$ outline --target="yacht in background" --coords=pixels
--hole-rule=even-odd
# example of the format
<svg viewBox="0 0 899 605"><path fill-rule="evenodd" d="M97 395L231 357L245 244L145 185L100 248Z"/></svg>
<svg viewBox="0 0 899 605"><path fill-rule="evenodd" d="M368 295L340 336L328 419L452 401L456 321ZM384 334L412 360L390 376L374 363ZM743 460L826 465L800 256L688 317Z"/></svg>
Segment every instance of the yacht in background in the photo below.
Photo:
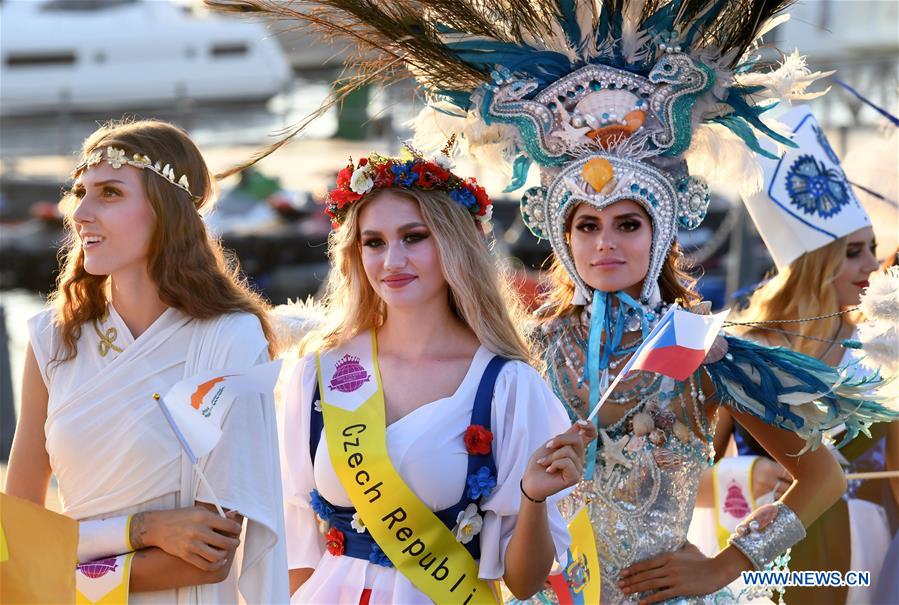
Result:
<svg viewBox="0 0 899 605"><path fill-rule="evenodd" d="M209 13L194 14L186 7L167 0L0 0L0 115L6 116L50 112L125 109L189 102L242 102L266 100L289 87L293 73L277 40L260 24Z"/></svg>

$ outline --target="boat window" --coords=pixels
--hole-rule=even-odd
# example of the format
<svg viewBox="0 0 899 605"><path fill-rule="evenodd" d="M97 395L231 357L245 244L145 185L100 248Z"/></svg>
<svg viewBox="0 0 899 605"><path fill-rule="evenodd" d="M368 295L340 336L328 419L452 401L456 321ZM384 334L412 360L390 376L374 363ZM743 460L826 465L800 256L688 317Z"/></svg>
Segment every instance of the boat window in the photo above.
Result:
<svg viewBox="0 0 899 605"><path fill-rule="evenodd" d="M11 53L7 56L6 63L10 68L33 67L58 66L74 65L76 61L76 56L74 52L70 52L60 51L62 52L40 53Z"/></svg>
<svg viewBox="0 0 899 605"><path fill-rule="evenodd" d="M224 43L216 44L211 48L211 53L214 58L221 58L238 56L247 54L249 49L246 43L240 42L235 43Z"/></svg>
<svg viewBox="0 0 899 605"><path fill-rule="evenodd" d="M131 4L136 4L139 0L50 0L40 7L42 11L90 11L103 10Z"/></svg>

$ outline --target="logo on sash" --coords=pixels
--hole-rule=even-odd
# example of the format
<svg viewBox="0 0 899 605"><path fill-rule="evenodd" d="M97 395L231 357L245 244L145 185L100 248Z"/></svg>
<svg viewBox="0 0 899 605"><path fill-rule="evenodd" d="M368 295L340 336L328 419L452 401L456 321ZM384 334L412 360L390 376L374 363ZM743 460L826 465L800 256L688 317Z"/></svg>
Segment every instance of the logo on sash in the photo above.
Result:
<svg viewBox="0 0 899 605"><path fill-rule="evenodd" d="M340 360L336 364L333 376L328 386L330 390L334 390L346 393L351 393L362 387L364 383L369 382L371 377L364 367L360 363L360 358L347 354Z"/></svg>

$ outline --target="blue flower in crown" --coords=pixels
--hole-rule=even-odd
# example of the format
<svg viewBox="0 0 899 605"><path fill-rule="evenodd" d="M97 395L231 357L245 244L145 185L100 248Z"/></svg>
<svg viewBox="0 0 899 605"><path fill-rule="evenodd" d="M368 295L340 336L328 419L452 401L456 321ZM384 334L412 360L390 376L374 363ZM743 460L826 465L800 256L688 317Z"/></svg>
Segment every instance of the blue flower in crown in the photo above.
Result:
<svg viewBox="0 0 899 605"><path fill-rule="evenodd" d="M806 214L814 214L826 219L835 214L850 201L850 195L842 174L837 170L829 169L821 162L817 162L813 155L802 155L792 164L787 172L785 186L792 202L796 206Z"/></svg>
<svg viewBox="0 0 899 605"><path fill-rule="evenodd" d="M412 186L418 180L418 174L412 171L413 162L404 162L400 163L394 163L391 168L395 178L395 185L399 186L408 187Z"/></svg>
<svg viewBox="0 0 899 605"><path fill-rule="evenodd" d="M368 559L370 563L386 567L394 567L392 563L385 553L382 550L377 543L372 543Z"/></svg>
<svg viewBox="0 0 899 605"><path fill-rule="evenodd" d="M465 188L451 190L449 194L452 199L459 204L467 208L472 209L478 207L478 203L474 194L469 190Z"/></svg>
<svg viewBox="0 0 899 605"><path fill-rule="evenodd" d="M496 486L496 477L492 475L490 469L486 466L482 466L474 473L468 476L467 481L468 489L467 494L470 499L475 500L483 496L488 496L492 493Z"/></svg>
<svg viewBox="0 0 899 605"><path fill-rule="evenodd" d="M315 488L310 493L310 500L312 509L319 518L325 521L329 521L331 516L335 511L320 494Z"/></svg>

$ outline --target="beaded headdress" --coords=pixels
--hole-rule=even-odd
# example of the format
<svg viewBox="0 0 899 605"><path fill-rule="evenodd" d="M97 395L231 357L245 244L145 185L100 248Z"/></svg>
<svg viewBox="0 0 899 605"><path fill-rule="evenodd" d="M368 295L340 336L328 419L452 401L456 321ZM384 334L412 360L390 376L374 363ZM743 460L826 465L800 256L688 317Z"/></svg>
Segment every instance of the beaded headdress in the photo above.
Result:
<svg viewBox="0 0 899 605"><path fill-rule="evenodd" d="M433 190L446 192L452 200L470 212L475 220L486 226L492 215L492 203L486 192L474 178L464 179L451 172L452 164L447 153L442 152L429 161L408 147L404 147L405 157L392 158L373 154L354 163L351 159L349 164L338 172L336 188L330 191L325 209L332 222L333 228L338 228L344 221L349 208L369 193L386 188ZM451 140L444 151L452 147Z"/></svg>
<svg viewBox="0 0 899 605"><path fill-rule="evenodd" d="M576 204L587 203L600 209L624 198L640 203L652 219L654 244L642 298L649 299L678 227L695 228L704 217L708 204L707 181L739 183L748 190L759 186L761 177L752 152L770 154L759 145L758 132L788 147L792 143L763 123L760 116L780 99L812 98L804 89L823 73L811 73L796 52L775 69L750 55L761 35L787 18L778 16L790 0L493 0L392 0L324 0L289 3L266 0L205 0L218 9L260 13L305 22L331 36L349 40L358 46L357 76L340 89L344 92L377 79L386 80L414 75L427 98L427 106L415 120L417 147L436 150L450 133L459 133L460 149L477 161L511 173L510 191L523 186L532 162L541 170L541 185L527 191L521 203L525 222L535 235L549 239L580 291L587 287L578 275L564 236L565 220Z"/></svg>
<svg viewBox="0 0 899 605"><path fill-rule="evenodd" d="M101 149L95 150L89 154L82 163L73 170L73 175L77 175L86 169L95 166L104 161L116 170L124 165L128 165L139 169L153 172L177 187L188 193L193 199L197 198L190 192L188 179L186 175L182 175L178 179L170 164L162 164L159 160L155 162L145 155L136 153L129 158L126 151L108 145L105 150Z"/></svg>

